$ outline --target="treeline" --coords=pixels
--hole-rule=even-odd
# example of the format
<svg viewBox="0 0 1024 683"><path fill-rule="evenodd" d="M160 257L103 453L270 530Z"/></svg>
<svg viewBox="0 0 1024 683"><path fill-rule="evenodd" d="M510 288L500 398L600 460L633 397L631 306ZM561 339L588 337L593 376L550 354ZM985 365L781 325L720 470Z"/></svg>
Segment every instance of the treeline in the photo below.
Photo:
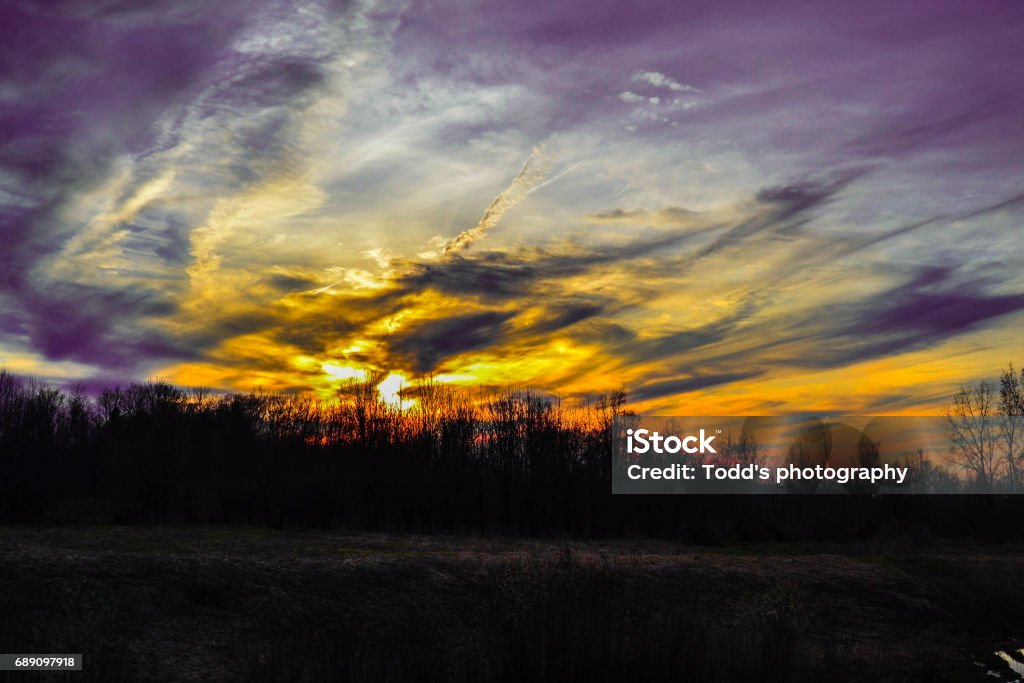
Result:
<svg viewBox="0 0 1024 683"><path fill-rule="evenodd" d="M507 391L478 403L465 393L434 383L419 388L415 407L404 411L382 401L372 380L347 387L336 402L327 403L300 396L266 393L213 396L203 391L184 391L159 381L103 390L94 401L81 391L65 392L0 373L0 519L11 521L46 519L92 519L117 522L226 522L451 532L541 534L565 531L596 534L606 504L612 419L624 410L623 394L608 395L570 412L532 391Z"/></svg>
<svg viewBox="0 0 1024 683"><path fill-rule="evenodd" d="M201 390L185 391L158 381L105 390L93 399L81 390L63 391L0 371L0 522L229 523L414 532L577 537L652 536L695 542L789 539L849 540L889 533L1001 539L1020 537L1019 515L1024 509L1017 497L941 496L611 496L612 424L629 413L621 391L569 409L536 392L508 390L482 399L443 385L430 383L417 389L415 407L403 411L380 400L373 381L351 384L334 402L324 403L300 396L260 393L215 396Z"/></svg>

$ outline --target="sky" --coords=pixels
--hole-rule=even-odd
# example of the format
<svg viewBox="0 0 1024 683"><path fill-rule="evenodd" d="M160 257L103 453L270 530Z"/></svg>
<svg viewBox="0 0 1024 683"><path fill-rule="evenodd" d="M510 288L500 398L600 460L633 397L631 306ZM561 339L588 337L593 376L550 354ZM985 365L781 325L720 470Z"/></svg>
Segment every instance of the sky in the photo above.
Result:
<svg viewBox="0 0 1024 683"><path fill-rule="evenodd" d="M99 386L149 378L227 391L260 389L305 392L327 399L349 381L373 376L392 401L424 378L470 387L531 386L569 400L625 387L631 402L649 414L754 415L813 410L853 414L927 414L939 411L959 385L993 375L1020 356L1024 301L1024 40L1024 4L1014 0L882 2L723 1L367 2L116 1L14 2L0 12L0 367L53 382Z"/></svg>

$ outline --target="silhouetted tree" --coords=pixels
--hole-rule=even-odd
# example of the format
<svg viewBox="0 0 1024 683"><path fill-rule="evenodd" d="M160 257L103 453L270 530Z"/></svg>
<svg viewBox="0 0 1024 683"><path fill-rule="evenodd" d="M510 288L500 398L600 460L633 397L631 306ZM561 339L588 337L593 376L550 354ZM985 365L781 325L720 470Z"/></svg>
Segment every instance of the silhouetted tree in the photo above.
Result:
<svg viewBox="0 0 1024 683"><path fill-rule="evenodd" d="M945 434L952 444L952 457L954 462L969 474L980 491L991 492L1004 464L998 457L999 421L994 386L986 380L973 387L963 387L954 395L952 405L947 408L945 415Z"/></svg>
<svg viewBox="0 0 1024 683"><path fill-rule="evenodd" d="M1000 432L999 447L1005 463L1010 491L1017 492L1024 490L1024 462L1024 406L1024 369L1019 373L1015 373L1012 363L1000 376L999 428Z"/></svg>

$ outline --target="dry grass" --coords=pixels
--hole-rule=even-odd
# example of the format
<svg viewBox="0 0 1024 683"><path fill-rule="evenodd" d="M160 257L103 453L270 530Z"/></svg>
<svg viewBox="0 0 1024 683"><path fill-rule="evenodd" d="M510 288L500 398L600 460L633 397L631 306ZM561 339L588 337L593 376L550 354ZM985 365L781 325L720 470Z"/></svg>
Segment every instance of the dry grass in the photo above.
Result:
<svg viewBox="0 0 1024 683"><path fill-rule="evenodd" d="M0 641L5 651L84 652L86 671L75 680L552 680L921 680L975 680L974 656L1021 634L1011 632L1024 614L1016 585L1024 560L1019 553L944 546L914 553L867 546L707 549L652 542L569 543L511 540L274 531L240 527L5 527L0 530Z"/></svg>

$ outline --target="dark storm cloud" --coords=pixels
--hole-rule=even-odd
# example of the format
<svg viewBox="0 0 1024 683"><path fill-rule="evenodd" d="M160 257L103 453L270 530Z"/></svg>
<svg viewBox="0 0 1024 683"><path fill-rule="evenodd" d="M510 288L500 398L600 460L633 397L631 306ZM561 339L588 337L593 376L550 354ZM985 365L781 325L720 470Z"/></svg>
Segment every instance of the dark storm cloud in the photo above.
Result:
<svg viewBox="0 0 1024 683"><path fill-rule="evenodd" d="M800 315L783 320L737 327L733 338L736 342L727 352L705 355L701 362L713 367L728 367L757 358L783 358L791 366L827 369L847 366L882 357L929 348L996 322L1001 318L1024 310L1024 294L1000 294L992 291L993 279L961 274L959 267L930 267L919 267L907 281L852 303L825 303L812 307Z"/></svg>
<svg viewBox="0 0 1024 683"><path fill-rule="evenodd" d="M606 312L606 306L593 302L585 303L559 302L547 307L546 306L544 319L529 327L529 333L533 334L544 335L555 333Z"/></svg>
<svg viewBox="0 0 1024 683"><path fill-rule="evenodd" d="M33 348L47 358L100 364L113 370L130 371L139 363L151 358L166 356L188 357L192 355L190 349L178 345L173 339L138 326L137 320L169 316L176 308L175 304L154 291L120 292L87 287L55 284L43 297L34 293L23 294L13 301L15 307L5 312L1 331L7 334L27 338Z"/></svg>
<svg viewBox="0 0 1024 683"><path fill-rule="evenodd" d="M283 292L301 291L314 289L319 286L319 281L311 277L300 275L295 275L279 273L269 276L268 283L274 288Z"/></svg>
<svg viewBox="0 0 1024 683"><path fill-rule="evenodd" d="M448 294L477 296L494 299L515 298L540 280L553 274L541 265L528 259L497 252L486 252L471 258L458 256L438 264L414 264L411 271L398 281L397 293L402 294L429 289Z"/></svg>
<svg viewBox="0 0 1024 683"><path fill-rule="evenodd" d="M746 371L742 372L705 374L687 377L670 379L643 384L630 391L631 398L638 400L646 400L687 393L712 387L750 379L762 375L764 371Z"/></svg>
<svg viewBox="0 0 1024 683"><path fill-rule="evenodd" d="M985 279L957 277L953 269L929 266L921 270L912 280L880 295L869 298L857 306L852 321L844 331L850 336L863 335L870 339L881 339L875 344L868 343L865 348L880 352L892 346L917 348L931 345L990 322L998 318L1024 309L1024 294L998 294L991 292L991 282Z"/></svg>
<svg viewBox="0 0 1024 683"><path fill-rule="evenodd" d="M329 315L305 317L296 321L281 320L280 316L266 321L266 328L273 330L272 337L275 341L292 346L304 353L312 355L324 353L341 338L361 329L360 325L346 318L341 311L336 311Z"/></svg>
<svg viewBox="0 0 1024 683"><path fill-rule="evenodd" d="M447 359L462 353L487 347L516 348L522 352L532 344L542 343L555 334L577 331L589 340L600 339L605 343L630 336L630 332L617 325L593 319L608 312L614 301L581 301L568 299L540 303L539 320L523 325L515 326L512 321L519 314L514 311L489 311L438 318L418 323L402 330L401 334L384 338L390 353L410 364L417 373L433 372Z"/></svg>
<svg viewBox="0 0 1024 683"><path fill-rule="evenodd" d="M482 348L498 342L503 338L505 326L515 313L493 311L446 317L417 324L404 331L400 338L391 339L390 349L393 353L406 359L418 373L430 372L444 359L453 355Z"/></svg>
<svg viewBox="0 0 1024 683"><path fill-rule="evenodd" d="M183 347L193 349L193 357L201 357L203 352L218 345L225 340L268 330L281 325L281 316L270 308L245 312L236 312L216 318L212 317L197 331L182 334L178 344ZM282 337L290 333L294 334L294 330L286 327L282 333ZM337 328L343 327L338 323Z"/></svg>

